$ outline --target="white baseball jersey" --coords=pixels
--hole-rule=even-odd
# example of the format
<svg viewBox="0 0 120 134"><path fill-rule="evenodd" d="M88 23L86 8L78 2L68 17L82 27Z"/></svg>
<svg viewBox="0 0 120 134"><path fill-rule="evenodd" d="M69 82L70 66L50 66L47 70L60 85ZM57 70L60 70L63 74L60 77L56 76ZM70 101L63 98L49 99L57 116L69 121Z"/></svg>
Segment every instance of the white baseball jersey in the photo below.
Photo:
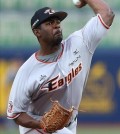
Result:
<svg viewBox="0 0 120 134"><path fill-rule="evenodd" d="M22 65L17 74L13 83L9 98L9 102L8 106L7 115L9 119L13 119L18 117L20 112L26 112L35 119L39 120L43 114L49 110L51 106L51 102L50 99L54 100L58 100L61 105L67 108L73 106L77 109L74 110L73 115L70 121L74 120L75 116L79 113L77 110L79 106L81 99L83 90L85 86L89 71L92 57L95 50L99 42L105 34L108 28L103 21L99 13L97 16L92 18L82 29L75 32L70 35L67 39L62 42L62 51L59 56L58 60L55 62L43 62L37 59L35 53ZM27 131L32 132L28 134L37 134L39 130L34 130L26 128L20 126L20 134L25 134Z"/></svg>

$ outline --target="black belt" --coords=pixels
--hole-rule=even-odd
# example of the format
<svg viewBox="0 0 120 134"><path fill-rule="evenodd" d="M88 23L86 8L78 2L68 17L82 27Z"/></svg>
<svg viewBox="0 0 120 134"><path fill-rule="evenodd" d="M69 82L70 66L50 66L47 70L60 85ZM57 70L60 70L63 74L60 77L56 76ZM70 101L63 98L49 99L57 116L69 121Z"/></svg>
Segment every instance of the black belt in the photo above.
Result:
<svg viewBox="0 0 120 134"><path fill-rule="evenodd" d="M78 115L76 115L73 121L68 123L65 127L69 127L75 120L76 122L77 116Z"/></svg>

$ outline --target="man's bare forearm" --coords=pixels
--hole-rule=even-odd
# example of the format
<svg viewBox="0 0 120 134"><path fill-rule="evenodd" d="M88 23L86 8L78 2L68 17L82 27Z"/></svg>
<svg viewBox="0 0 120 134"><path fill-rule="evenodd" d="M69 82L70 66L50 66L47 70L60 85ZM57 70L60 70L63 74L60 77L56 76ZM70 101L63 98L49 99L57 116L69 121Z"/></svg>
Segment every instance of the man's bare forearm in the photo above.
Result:
<svg viewBox="0 0 120 134"><path fill-rule="evenodd" d="M114 18L114 14L110 7L105 1L101 0L82 0L84 1L90 6L95 13L96 14L100 14L102 18L106 25L111 26L112 23Z"/></svg>
<svg viewBox="0 0 120 134"><path fill-rule="evenodd" d="M32 118L32 117L25 113L21 113L19 117L13 120L17 123L15 124L17 124L27 128L42 128L40 126L40 122Z"/></svg>

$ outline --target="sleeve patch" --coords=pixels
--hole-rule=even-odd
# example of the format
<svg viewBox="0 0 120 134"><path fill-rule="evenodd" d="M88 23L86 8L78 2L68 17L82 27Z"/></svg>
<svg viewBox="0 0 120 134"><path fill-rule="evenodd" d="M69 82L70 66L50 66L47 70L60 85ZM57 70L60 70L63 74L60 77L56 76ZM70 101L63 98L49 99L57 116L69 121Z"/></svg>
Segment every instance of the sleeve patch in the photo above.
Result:
<svg viewBox="0 0 120 134"><path fill-rule="evenodd" d="M8 113L12 113L13 109L13 105L12 101L9 101L8 106Z"/></svg>

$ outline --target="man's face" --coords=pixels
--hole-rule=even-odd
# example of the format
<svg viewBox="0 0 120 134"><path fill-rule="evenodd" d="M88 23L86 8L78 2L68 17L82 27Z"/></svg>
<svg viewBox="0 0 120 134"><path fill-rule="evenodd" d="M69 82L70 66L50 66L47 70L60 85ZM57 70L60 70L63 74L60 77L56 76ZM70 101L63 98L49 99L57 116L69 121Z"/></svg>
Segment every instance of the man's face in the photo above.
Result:
<svg viewBox="0 0 120 134"><path fill-rule="evenodd" d="M56 45L60 44L63 38L62 33L62 31L60 25L60 20L57 18L51 18L45 21L45 22L41 24L39 28L40 30L40 37L37 37L44 42L49 44Z"/></svg>

